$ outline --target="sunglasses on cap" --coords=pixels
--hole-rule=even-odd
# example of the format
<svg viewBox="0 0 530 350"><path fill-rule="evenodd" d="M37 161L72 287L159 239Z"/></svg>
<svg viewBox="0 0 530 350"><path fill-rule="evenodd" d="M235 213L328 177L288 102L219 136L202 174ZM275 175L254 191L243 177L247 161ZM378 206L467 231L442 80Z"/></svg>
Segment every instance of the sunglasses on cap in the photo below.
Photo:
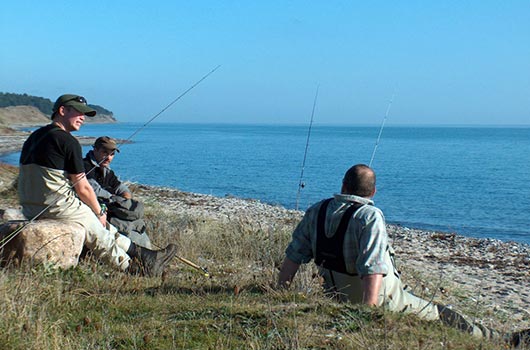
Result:
<svg viewBox="0 0 530 350"><path fill-rule="evenodd" d="M87 101L84 97L80 96L77 96L62 102L64 104L66 104L68 102L75 101L87 105Z"/></svg>

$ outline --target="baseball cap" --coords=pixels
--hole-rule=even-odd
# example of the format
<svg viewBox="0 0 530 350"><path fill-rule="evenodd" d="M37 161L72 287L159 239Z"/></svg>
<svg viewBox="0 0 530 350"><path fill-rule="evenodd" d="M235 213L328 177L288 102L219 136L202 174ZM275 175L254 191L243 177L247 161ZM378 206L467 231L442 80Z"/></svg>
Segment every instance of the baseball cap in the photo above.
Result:
<svg viewBox="0 0 530 350"><path fill-rule="evenodd" d="M120 151L115 140L107 136L103 136L97 138L94 144L94 148L100 148L102 147L110 151L115 151L120 152Z"/></svg>
<svg viewBox="0 0 530 350"><path fill-rule="evenodd" d="M70 106L77 110L78 112L82 113L87 116L92 117L96 116L96 111L88 106L85 98L81 96L73 94L64 94L59 97L56 101L53 107L53 111L52 116L54 115L61 106Z"/></svg>

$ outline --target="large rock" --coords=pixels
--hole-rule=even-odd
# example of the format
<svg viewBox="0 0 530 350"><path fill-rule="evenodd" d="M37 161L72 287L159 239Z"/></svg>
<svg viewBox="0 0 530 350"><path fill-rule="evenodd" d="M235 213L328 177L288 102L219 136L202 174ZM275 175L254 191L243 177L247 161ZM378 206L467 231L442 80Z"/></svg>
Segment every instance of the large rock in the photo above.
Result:
<svg viewBox="0 0 530 350"><path fill-rule="evenodd" d="M19 221L26 220L20 209L11 208L8 208L4 209L0 209L0 218L5 221L13 221L17 220Z"/></svg>
<svg viewBox="0 0 530 350"><path fill-rule="evenodd" d="M78 263L85 239L85 230L81 225L69 222L58 220L38 220L28 224L28 221L12 221L0 226L0 242L4 243L4 238L8 238L10 234L15 232L23 227L9 243L4 248L0 253L0 258L4 264L11 262L17 265L24 261L33 264L43 263L44 264L51 264L57 267L65 269L76 266Z"/></svg>

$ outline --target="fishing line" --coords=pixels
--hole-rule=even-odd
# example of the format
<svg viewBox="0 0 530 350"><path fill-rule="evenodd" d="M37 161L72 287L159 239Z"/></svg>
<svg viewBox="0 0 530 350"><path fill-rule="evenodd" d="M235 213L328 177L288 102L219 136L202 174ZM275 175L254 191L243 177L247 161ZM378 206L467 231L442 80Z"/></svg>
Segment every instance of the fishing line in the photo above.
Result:
<svg viewBox="0 0 530 350"><path fill-rule="evenodd" d="M149 124L164 112L170 107L184 96L209 76L214 73L217 69L221 67L221 65L218 65L186 90L182 93L170 103L159 112L156 114L147 122L135 131L130 137L125 140L122 144L127 142L129 141Z"/></svg>
<svg viewBox="0 0 530 350"><path fill-rule="evenodd" d="M301 172L299 182L297 194L296 205L296 210L300 209L299 208L299 204L301 192L301 189L305 187L305 185L303 182L303 177L306 160L311 132L314 116L315 108L317 100L319 89L319 85L317 85L316 93L315 94L309 126L308 131L303 160L301 168Z"/></svg>
<svg viewBox="0 0 530 350"><path fill-rule="evenodd" d="M371 167L374 159L380 140L385 124L389 114L390 109L394 99L395 93L396 92L394 92L388 104L386 112L382 122L381 125L379 132L371 157L369 164L370 169Z"/></svg>
<svg viewBox="0 0 530 350"><path fill-rule="evenodd" d="M158 117L170 107L184 96L204 80L216 71L222 65L218 65L213 69L197 81L181 94L139 128L136 130L123 142L120 145L129 141L137 134ZM32 223L37 219L61 198L60 196L56 196L56 198L47 206L31 219L22 226L10 233L0 240L0 250L2 249L13 239L25 228ZM109 157L107 156L100 161L98 165L93 167L68 188L68 191L72 189L84 178ZM64 185L52 194L56 194L66 186Z"/></svg>

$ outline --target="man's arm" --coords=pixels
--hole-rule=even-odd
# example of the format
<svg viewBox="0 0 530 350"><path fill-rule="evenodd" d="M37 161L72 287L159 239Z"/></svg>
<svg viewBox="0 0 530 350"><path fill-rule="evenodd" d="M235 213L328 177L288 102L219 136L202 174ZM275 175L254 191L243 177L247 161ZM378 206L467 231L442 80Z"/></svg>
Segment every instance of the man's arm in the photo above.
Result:
<svg viewBox="0 0 530 350"><path fill-rule="evenodd" d="M74 188L80 200L84 203L89 206L99 219L103 226L106 226L106 214L99 216L100 211L101 213L101 207L98 201L95 193L93 189L86 178L85 173L78 174L70 174L69 178L72 183L75 184Z"/></svg>
<svg viewBox="0 0 530 350"><path fill-rule="evenodd" d="M383 276L382 274L373 274L369 275L362 276L361 282L363 294L362 303L372 306L377 306L379 293L382 284Z"/></svg>
<svg viewBox="0 0 530 350"><path fill-rule="evenodd" d="M364 215L364 220L362 231L359 240L359 253L356 262L356 269L361 276L362 296L362 303L374 306L378 305L378 298L381 292L383 278L388 272L390 267L386 265L385 258L386 250L388 246L388 237L384 217L379 209L374 208Z"/></svg>
<svg viewBox="0 0 530 350"><path fill-rule="evenodd" d="M113 194L107 191L93 178L86 179L93 189L95 193L98 198L110 199L111 198Z"/></svg>
<svg viewBox="0 0 530 350"><path fill-rule="evenodd" d="M112 169L106 168L105 171L104 180L108 185L111 189L111 194L116 195L122 197L126 199L132 199L132 193L126 185L121 182L115 173Z"/></svg>
<svg viewBox="0 0 530 350"><path fill-rule="evenodd" d="M132 199L132 194L128 187L122 183L120 181L120 184L116 190L116 194L126 199Z"/></svg>
<svg viewBox="0 0 530 350"><path fill-rule="evenodd" d="M282 288L287 287L289 286L297 272L300 265L294 262L288 258L286 257L283 262L279 275L278 286Z"/></svg>

